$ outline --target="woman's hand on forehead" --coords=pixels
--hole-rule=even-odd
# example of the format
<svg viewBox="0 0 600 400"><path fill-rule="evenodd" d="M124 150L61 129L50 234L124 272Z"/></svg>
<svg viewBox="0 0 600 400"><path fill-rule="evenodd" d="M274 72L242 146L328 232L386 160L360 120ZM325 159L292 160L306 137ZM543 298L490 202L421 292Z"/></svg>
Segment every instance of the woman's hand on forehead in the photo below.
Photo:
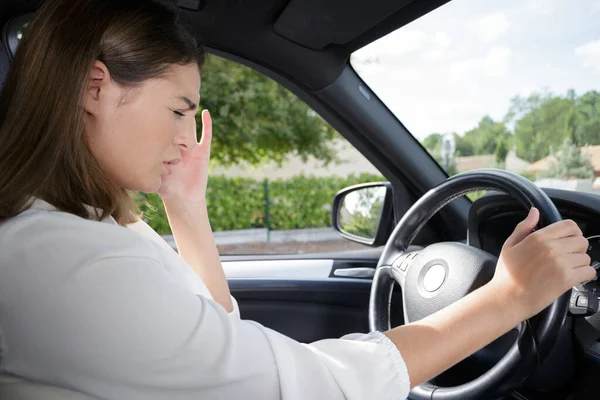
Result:
<svg viewBox="0 0 600 400"><path fill-rule="evenodd" d="M177 165L173 165L170 174L165 176L158 192L164 202L172 210L180 210L187 213L200 206L205 206L210 156L210 149L212 138L212 120L208 110L202 110L202 136L201 141L191 148L181 150L182 159Z"/></svg>

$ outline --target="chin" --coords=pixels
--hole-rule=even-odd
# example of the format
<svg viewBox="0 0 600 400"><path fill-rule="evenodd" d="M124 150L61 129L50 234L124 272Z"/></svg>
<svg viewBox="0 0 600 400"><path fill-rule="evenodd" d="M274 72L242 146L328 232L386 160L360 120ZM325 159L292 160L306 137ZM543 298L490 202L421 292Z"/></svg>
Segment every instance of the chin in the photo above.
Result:
<svg viewBox="0 0 600 400"><path fill-rule="evenodd" d="M143 189L141 191L145 193L154 193L158 192L162 185L162 183L159 179L159 181L154 183L153 185L149 185L147 186Z"/></svg>
<svg viewBox="0 0 600 400"><path fill-rule="evenodd" d="M129 185L128 190L135 192L154 193L158 192L162 184L162 179L159 177L158 179L154 178L155 179L149 179L144 182L131 182L134 184Z"/></svg>

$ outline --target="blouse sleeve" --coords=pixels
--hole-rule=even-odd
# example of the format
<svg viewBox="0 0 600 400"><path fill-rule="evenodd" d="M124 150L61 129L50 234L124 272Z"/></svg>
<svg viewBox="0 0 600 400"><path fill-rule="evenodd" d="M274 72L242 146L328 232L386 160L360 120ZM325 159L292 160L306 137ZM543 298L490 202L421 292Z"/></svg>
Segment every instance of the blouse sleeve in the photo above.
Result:
<svg viewBox="0 0 600 400"><path fill-rule="evenodd" d="M7 372L36 381L50 383L101 398L114 399L259 399L263 400L350 399L405 399L410 387L405 363L393 343L383 333L355 334L303 345L257 323L240 319L237 304L234 313L228 313L216 302L186 290L173 279L156 259L139 257L107 257L87 264L43 285L44 289L29 306L36 319L35 328L21 317L11 321L5 334L8 347Z"/></svg>
<svg viewBox="0 0 600 400"><path fill-rule="evenodd" d="M133 231L158 245L161 248L168 253L176 254L180 257L173 247L161 236L144 221L140 219L126 226ZM234 318L240 318L239 308L235 298L231 297L231 300L233 305L233 309L230 314ZM210 293L204 284L205 283L201 283L202 287L202 292L204 292L205 296L212 299ZM184 268L187 270L188 276L196 274L188 264Z"/></svg>

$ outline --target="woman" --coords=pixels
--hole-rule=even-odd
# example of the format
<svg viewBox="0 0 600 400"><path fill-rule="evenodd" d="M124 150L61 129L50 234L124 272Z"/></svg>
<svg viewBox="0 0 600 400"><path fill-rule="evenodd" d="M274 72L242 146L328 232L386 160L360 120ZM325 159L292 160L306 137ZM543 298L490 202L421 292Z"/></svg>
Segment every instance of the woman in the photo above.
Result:
<svg viewBox="0 0 600 400"><path fill-rule="evenodd" d="M49 0L40 10L21 43L0 101L0 373L106 399L373 399L405 398L410 388L442 372L544 308L574 284L594 277L582 232L572 221L561 222L532 233L540 215L534 208L505 243L493 281L449 307L418 322L383 332L349 335L343 338L303 345L251 321L242 321L227 285L210 228L205 199L212 127L209 112L202 112L203 136L199 144L195 138L202 55L192 37L176 20L174 12L149 0ZM173 252L151 229L137 218L129 192L158 192L163 199L180 254Z"/></svg>

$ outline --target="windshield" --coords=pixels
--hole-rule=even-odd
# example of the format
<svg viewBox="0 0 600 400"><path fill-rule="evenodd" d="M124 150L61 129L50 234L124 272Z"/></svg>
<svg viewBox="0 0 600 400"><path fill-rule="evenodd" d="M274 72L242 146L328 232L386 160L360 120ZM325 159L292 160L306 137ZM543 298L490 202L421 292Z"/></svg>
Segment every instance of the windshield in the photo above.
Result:
<svg viewBox="0 0 600 400"><path fill-rule="evenodd" d="M361 77L450 175L477 168L493 167L507 169L521 174L542 186L600 193L600 93L598 89L600 78L600 1L596 0L488 0L484 1L454 0L354 53L351 58L351 64Z"/></svg>

